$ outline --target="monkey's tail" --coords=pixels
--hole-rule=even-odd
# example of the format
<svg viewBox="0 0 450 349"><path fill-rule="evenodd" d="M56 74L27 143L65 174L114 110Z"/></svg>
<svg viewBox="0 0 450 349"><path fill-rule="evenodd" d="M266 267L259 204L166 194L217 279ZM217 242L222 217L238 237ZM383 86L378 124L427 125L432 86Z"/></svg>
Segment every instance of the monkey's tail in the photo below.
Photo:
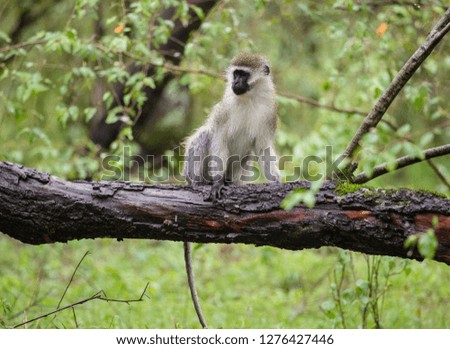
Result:
<svg viewBox="0 0 450 349"><path fill-rule="evenodd" d="M207 324L202 311L199 300L195 283L195 279L192 262L192 251L190 242L184 242L184 254L185 264L188 282L189 287L194 307L201 325L204 329L208 328Z"/></svg>

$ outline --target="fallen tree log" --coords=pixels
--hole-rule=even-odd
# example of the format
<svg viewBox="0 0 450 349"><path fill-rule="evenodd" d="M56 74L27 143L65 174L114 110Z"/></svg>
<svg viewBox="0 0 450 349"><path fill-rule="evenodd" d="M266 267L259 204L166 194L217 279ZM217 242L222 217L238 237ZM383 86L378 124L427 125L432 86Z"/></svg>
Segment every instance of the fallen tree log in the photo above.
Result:
<svg viewBox="0 0 450 349"><path fill-rule="evenodd" d="M360 252L417 259L422 258L416 250L410 253L404 248L404 241L409 235L421 233L432 227L433 217L437 217L438 223L434 230L439 244L434 259L450 265L450 200L434 194L403 189L375 189L355 187L353 192L342 193L334 182L325 182L318 193L315 207L310 209L300 204L289 212L280 208L281 201L294 188L309 188L309 183L304 181L284 184L273 183L228 187L225 197L216 204L204 201L210 187L191 188L179 185L153 185L125 182L105 182L67 181L16 164L0 162L0 232L28 244L44 244L91 238L115 238L120 240L133 238L212 243L240 243L271 246L292 250L335 246Z"/></svg>

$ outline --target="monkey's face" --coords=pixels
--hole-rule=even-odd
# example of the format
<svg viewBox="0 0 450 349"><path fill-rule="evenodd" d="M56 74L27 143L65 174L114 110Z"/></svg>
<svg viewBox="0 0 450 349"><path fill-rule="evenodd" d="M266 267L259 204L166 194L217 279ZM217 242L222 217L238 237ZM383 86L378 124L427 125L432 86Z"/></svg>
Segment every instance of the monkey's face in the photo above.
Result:
<svg viewBox="0 0 450 349"><path fill-rule="evenodd" d="M248 82L250 77L250 73L247 71L239 69L235 69L233 72L233 79L231 87L232 87L233 92L237 95L241 95L247 92L250 88L250 86Z"/></svg>
<svg viewBox="0 0 450 349"><path fill-rule="evenodd" d="M255 87L262 81L270 80L269 76L270 72L269 66L266 64L255 64L255 67L239 66L232 66L229 72L229 78L231 81L231 88L235 95L242 95L253 89Z"/></svg>

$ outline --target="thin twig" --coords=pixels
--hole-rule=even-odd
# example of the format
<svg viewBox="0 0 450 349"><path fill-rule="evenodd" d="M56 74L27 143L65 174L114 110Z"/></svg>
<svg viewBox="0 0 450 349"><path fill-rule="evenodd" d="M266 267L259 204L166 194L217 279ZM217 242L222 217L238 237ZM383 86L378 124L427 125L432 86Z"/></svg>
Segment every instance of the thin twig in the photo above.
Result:
<svg viewBox="0 0 450 349"><path fill-rule="evenodd" d="M413 140L413 139L418 137L420 135L438 128L441 129L446 127L450 125L450 120L447 120L442 123L438 125L433 126L421 131L421 133L419 134L414 135L410 136L401 136L399 137L403 139L411 144L415 144ZM429 160L427 160L427 164L437 176L443 183L445 185L450 189L450 184L449 182L442 173L436 165ZM399 128L392 124L388 126L395 132L398 131ZM382 122L386 120L382 119L381 122Z"/></svg>
<svg viewBox="0 0 450 349"><path fill-rule="evenodd" d="M44 314L21 323L14 326L14 328L17 328L40 319L44 318L61 311L72 308L75 306L80 305L89 301L96 299L100 299L101 295L100 296L101 291L90 297L63 307Z"/></svg>
<svg viewBox="0 0 450 349"><path fill-rule="evenodd" d="M447 119L444 119L444 121L433 125L426 128L413 133L410 137L414 139L416 139L426 133L431 131L439 129L441 131L450 126L450 115L446 115Z"/></svg>
<svg viewBox="0 0 450 349"><path fill-rule="evenodd" d="M17 49L22 48L28 46L34 46L42 44L44 44L48 41L44 39L40 39L42 40L37 40L33 41L23 42L12 45L6 46L2 48L0 48L0 53L2 53Z"/></svg>
<svg viewBox="0 0 450 349"><path fill-rule="evenodd" d="M450 182L445 177L439 169L431 160L427 160L427 163L429 166L435 173L439 178L447 187L450 191Z"/></svg>
<svg viewBox="0 0 450 349"><path fill-rule="evenodd" d="M367 112L361 110L355 109L349 109L337 107L333 105L321 103L314 99L282 91L277 93L277 95L293 99L301 103L307 104L314 107L319 108L325 109L340 113L358 115L362 116L366 116ZM382 120L382 122L389 126L394 131L398 129L398 127L390 121L386 120Z"/></svg>
<svg viewBox="0 0 450 349"><path fill-rule="evenodd" d="M432 158L446 155L450 154L450 144L440 146L436 147L427 149L422 152L422 156L405 156L398 158L395 163L396 165L395 171L396 170L403 168L416 163L431 159ZM354 183L360 184L365 183L371 180L392 171L388 170L389 164L385 163L375 167L371 176L363 172L357 175L354 179Z"/></svg>
<svg viewBox="0 0 450 349"><path fill-rule="evenodd" d="M106 297L105 291L99 291L102 292L100 293L105 295L104 297L101 296L97 299L102 300L108 302L125 303L129 304L130 303L137 302L141 302L143 299L148 288L149 284L149 282L148 281L141 295L138 299L131 299L129 300L117 299Z"/></svg>
<svg viewBox="0 0 450 349"><path fill-rule="evenodd" d="M72 311L75 324L76 328L80 328L79 327L76 315L75 309L76 308L72 307Z"/></svg>
<svg viewBox="0 0 450 349"><path fill-rule="evenodd" d="M198 74L207 76L222 80L226 80L223 74L216 73L208 70L202 69L191 69L185 68L171 64L172 63L165 63L159 65L170 71L175 72L194 74Z"/></svg>
<svg viewBox="0 0 450 349"><path fill-rule="evenodd" d="M344 276L346 269L346 265L342 263L342 269L339 281L338 283L337 273L336 268L333 273L336 286L336 290L333 296L336 302L337 302L339 314L341 319L342 325L344 329L347 328L345 320L345 313L342 304L342 300L341 291L343 284L344 280Z"/></svg>
<svg viewBox="0 0 450 349"><path fill-rule="evenodd" d="M347 109L336 107L332 105L323 104L313 99L285 92L278 92L278 95L293 99L298 101L318 108L322 108L341 113L345 113L363 116L367 116L367 113L363 111L354 109ZM429 161L427 163L445 185L450 189L450 185L449 183L436 166ZM385 123L392 131L397 132L400 128L390 121L381 118L381 122ZM450 120L446 120L445 122L440 125L434 126L422 131L421 133L429 132L435 128L440 128L448 126ZM414 144L412 139L417 137L413 136L402 136L400 137L409 143Z"/></svg>
<svg viewBox="0 0 450 349"><path fill-rule="evenodd" d="M127 303L138 302L142 301L146 291L150 283L147 283L141 295L138 299L125 300L108 298L101 295L105 295L104 291L102 290L98 292L92 296L79 301L57 309L47 313L41 315L21 323L14 326L13 328L17 328L38 320L49 316L67 309L72 309L76 306L80 305L93 300L100 300L108 302L116 302Z"/></svg>
<svg viewBox="0 0 450 349"><path fill-rule="evenodd" d="M306 104L320 108L322 108L341 113L351 114L355 114L363 116L367 116L367 112L361 110L353 109L346 109L333 106L334 105L323 104L314 99L306 97L300 96L287 92L279 92L276 94L292 99L297 100L298 102Z"/></svg>
<svg viewBox="0 0 450 349"><path fill-rule="evenodd" d="M368 133L371 128L376 127L393 101L416 71L430 54L436 46L450 29L450 7L445 13L431 31L424 42L414 53L404 65L380 98L378 100L372 109L363 121L356 133L342 154L342 158L352 158L359 145L361 138ZM350 161L348 167L352 162Z"/></svg>
<svg viewBox="0 0 450 349"><path fill-rule="evenodd" d="M353 11L359 11L360 8L363 8L363 6L371 8L373 10L386 6L392 6L396 5L403 6L411 6L415 8L419 8L425 5L417 1L410 1L388 0L384 1L378 0L373 2L369 2L358 0L360 1L355 1L355 5L359 5L359 7L355 7L354 6ZM345 11L348 11L348 6L345 6L341 5L334 8Z"/></svg>
<svg viewBox="0 0 450 349"><path fill-rule="evenodd" d="M59 309L62 302L71 284L78 269L85 258L89 253L89 251L86 251L85 253L78 263L72 274L68 284L67 285L57 306L56 309Z"/></svg>

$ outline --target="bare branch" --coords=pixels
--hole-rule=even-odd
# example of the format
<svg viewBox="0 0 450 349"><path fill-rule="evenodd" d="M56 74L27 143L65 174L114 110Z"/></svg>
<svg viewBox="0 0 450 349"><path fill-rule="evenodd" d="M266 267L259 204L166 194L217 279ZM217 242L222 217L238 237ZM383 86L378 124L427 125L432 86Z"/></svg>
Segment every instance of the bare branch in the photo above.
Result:
<svg viewBox="0 0 450 349"><path fill-rule="evenodd" d="M40 40L30 41L18 43L16 44L10 45L0 48L0 54L3 53L18 49L29 46L34 46L42 44L44 44L48 41L44 39L42 39Z"/></svg>
<svg viewBox="0 0 450 349"><path fill-rule="evenodd" d="M26 321L18 324L13 327L16 328L21 327L23 326L30 323L49 316L56 313L60 312L64 310L72 308L78 305L80 305L93 300L95 299L99 299L101 297L100 293L101 291L92 296L77 302L71 304L61 308L59 308L55 310L41 315Z"/></svg>
<svg viewBox="0 0 450 349"><path fill-rule="evenodd" d="M359 110L355 109L348 109L336 107L335 106L321 103L314 99L302 96L301 96L286 92L278 92L277 94L281 96L282 96L296 100L301 103L307 104L316 107L326 109L337 112L342 113L351 114L355 114L364 116L368 114L364 111Z"/></svg>
<svg viewBox="0 0 450 349"><path fill-rule="evenodd" d="M278 95L282 96L296 100L302 103L308 104L315 107L322 108L341 113L353 114L363 116L367 115L367 113L363 111L355 109L349 109L339 108L332 105L323 104L313 99L285 92L278 92ZM450 184L442 174L438 168L430 161L427 161L427 163L433 171L444 184L450 189ZM420 133L430 132L428 131L438 128L446 127L450 124L450 120L446 120L441 124L430 127ZM381 122L385 123L392 131L396 132L399 128L393 123L385 119L381 119ZM416 138L416 136L411 137L409 136L401 136L401 138L412 144L414 144L413 138Z"/></svg>
<svg viewBox="0 0 450 349"><path fill-rule="evenodd" d="M412 136L408 136L404 135L399 138L403 139L411 144L415 144L416 143L412 140L415 138L419 137L420 135L430 131L434 129L440 128L441 129L446 127L450 125L450 120L447 120L442 123L438 125L435 125L426 129L421 131L420 134L417 134ZM443 174L441 172L439 169L431 160L427 160L427 164L437 176L446 187L450 189L450 184ZM399 128L393 124L392 123L388 123L388 125L392 130L396 132ZM381 121L382 123L386 120L382 119Z"/></svg>
<svg viewBox="0 0 450 349"><path fill-rule="evenodd" d="M176 73L180 73L197 74L204 75L218 79L223 80L225 80L225 77L221 74L216 73L208 70L202 69L190 69L181 67L170 63L166 63L160 64L150 63L151 65L158 66L162 67L171 72Z"/></svg>
<svg viewBox="0 0 450 349"><path fill-rule="evenodd" d="M433 217L437 216L439 223L435 230L439 245L435 259L450 264L450 200L428 193L406 190L353 189L349 192L341 189L335 182L325 181L317 193L314 209L299 205L287 212L280 207L283 198L293 190L306 190L311 187L309 182L251 184L240 186L230 185L225 196L216 203L204 201L204 197L210 192L210 186L191 187L178 185L163 185L123 182L92 182L82 181L70 182L15 164L0 162L0 232L28 244L45 244L90 238L148 239L210 243L240 243L296 250L326 246L336 246L370 254L379 254L419 259L423 257L416 251L410 256L403 243L407 237L433 227Z"/></svg>
<svg viewBox="0 0 450 349"><path fill-rule="evenodd" d="M352 158L359 145L361 139L372 127L376 127L393 101L415 72L430 54L437 45L450 29L450 7L445 13L431 31L424 42L415 52L404 65L391 83L366 117L358 130L342 154L342 158Z"/></svg>
<svg viewBox="0 0 450 349"><path fill-rule="evenodd" d="M450 144L440 146L436 147L425 150L420 157L416 156L406 156L396 159L396 166L395 170L403 168L416 163L431 159L432 158L446 155L450 154ZM353 182L358 184L365 183L373 179L392 171L389 170L389 164L385 163L375 167L372 174L368 176L364 171L356 176Z"/></svg>
<svg viewBox="0 0 450 349"><path fill-rule="evenodd" d="M410 6L419 9L423 6L426 6L426 4L423 4L417 1L410 1L388 0L378 0L373 2L369 2L360 0L356 0L358 1L355 1L354 5L359 5L362 9L364 5L365 6L370 8L373 10L377 10L382 7L393 6L395 5L400 6ZM337 9L342 10L348 10L348 8L349 7L340 5L336 7Z"/></svg>
<svg viewBox="0 0 450 349"><path fill-rule="evenodd" d="M75 268L67 285L56 308L57 309L59 309L62 302L73 280L75 275L81 264L85 258L89 253L87 250L80 260Z"/></svg>
<svg viewBox="0 0 450 349"><path fill-rule="evenodd" d="M109 302L119 302L123 303L140 302L142 301L149 284L147 283L139 299L134 299L127 300L117 299L113 299L105 297L103 291L98 292L92 296L84 299L47 313L41 315L26 321L18 324L13 327L18 328L30 323L49 316L57 313L67 309L74 309L74 307L85 303L94 300L99 300Z"/></svg>
<svg viewBox="0 0 450 349"><path fill-rule="evenodd" d="M447 187L450 192L450 182L445 177L439 169L431 160L427 160L427 163L429 166L435 173L438 177Z"/></svg>
<svg viewBox="0 0 450 349"><path fill-rule="evenodd" d="M144 288L143 292L142 292L140 297L136 299L116 299L107 297L104 291L103 290L98 293L105 295L103 296L101 296L97 299L102 300L108 302L123 303L130 304L128 303L140 302L142 301L148 288L149 284L149 282L148 281L146 285Z"/></svg>

